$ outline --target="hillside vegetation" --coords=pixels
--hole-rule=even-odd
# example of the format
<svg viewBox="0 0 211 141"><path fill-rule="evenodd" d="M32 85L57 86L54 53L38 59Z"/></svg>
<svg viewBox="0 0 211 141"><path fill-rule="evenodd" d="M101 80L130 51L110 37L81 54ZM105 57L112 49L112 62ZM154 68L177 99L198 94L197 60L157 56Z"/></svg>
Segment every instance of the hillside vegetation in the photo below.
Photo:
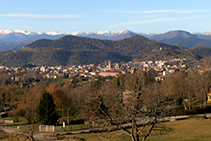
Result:
<svg viewBox="0 0 211 141"><path fill-rule="evenodd" d="M57 40L53 40L45 39L38 40L28 45L21 49L9 51L1 52L0 55L0 65L15 66L24 66L29 64L42 65L71 65L78 64L101 63L106 60L117 61L123 60L127 61L136 60L144 60L149 59L154 60L175 58L199 59L197 58L199 57L182 47L177 46L173 46L163 43L150 40L142 36L138 35L125 39L119 41L103 40L95 39L91 38L79 37L69 35L61 38ZM162 50L159 49L162 48Z"/></svg>
<svg viewBox="0 0 211 141"><path fill-rule="evenodd" d="M190 48L191 51L196 54L202 57L206 57L211 56L211 48L210 47L200 46L197 46Z"/></svg>
<svg viewBox="0 0 211 141"><path fill-rule="evenodd" d="M176 37L174 38L161 40L161 42L172 45L178 45L189 48L191 47L198 46L204 46L211 47L211 40L207 40L196 38L180 38Z"/></svg>

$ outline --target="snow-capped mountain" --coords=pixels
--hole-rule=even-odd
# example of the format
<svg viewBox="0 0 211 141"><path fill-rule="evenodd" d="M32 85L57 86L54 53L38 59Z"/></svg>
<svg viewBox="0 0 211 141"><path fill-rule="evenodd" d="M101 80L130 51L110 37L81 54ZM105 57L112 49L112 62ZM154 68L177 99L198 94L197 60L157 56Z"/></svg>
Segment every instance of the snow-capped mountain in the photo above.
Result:
<svg viewBox="0 0 211 141"><path fill-rule="evenodd" d="M12 33L12 31L4 29L0 29L0 34L7 34Z"/></svg>
<svg viewBox="0 0 211 141"><path fill-rule="evenodd" d="M192 32L192 34L201 35L211 35L211 29L210 31L202 32Z"/></svg>
<svg viewBox="0 0 211 141"><path fill-rule="evenodd" d="M135 32L125 29L126 30L114 31L107 31L109 30L104 31L86 32L79 31L77 32L71 32L63 33L55 31L49 32L35 32L18 29L14 31L9 30L5 29L0 29L0 51L4 51L9 49L20 48L25 45L29 44L34 41L40 39L50 39L54 40L62 37L66 35L70 35L82 37L95 38L106 40L120 40L122 39L131 37L135 35L141 35L151 39L156 36L162 36L167 33L141 33ZM207 36L210 35L211 35L211 31L206 31L208 32L198 33L190 33L190 35L196 36L202 39L204 39L211 40L211 37Z"/></svg>
<svg viewBox="0 0 211 141"><path fill-rule="evenodd" d="M98 31L89 33L87 34L92 34L92 33L96 34L110 37L120 35L118 34L122 34L131 33L133 31L130 31L126 29L127 30L115 31Z"/></svg>
<svg viewBox="0 0 211 141"><path fill-rule="evenodd" d="M207 31L200 34L204 35L211 35L211 31Z"/></svg>
<svg viewBox="0 0 211 141"><path fill-rule="evenodd" d="M19 29L18 29L14 31L9 30L5 29L0 29L0 34L6 34L17 33L26 34L24 35L37 34L34 32L26 31Z"/></svg>
<svg viewBox="0 0 211 141"><path fill-rule="evenodd" d="M43 34L45 34L54 36L55 35L66 35L64 33L60 33L56 31L51 31L53 32L47 32Z"/></svg>
<svg viewBox="0 0 211 141"><path fill-rule="evenodd" d="M100 39L115 40L120 40L124 38L128 38L138 34L138 33L133 32L128 30L114 31L105 31L85 32L80 32L82 31L77 32L73 32L63 33L55 31L49 32L38 32L38 33L30 31L26 31L24 30L18 29L14 31L9 30L5 29L0 29L0 51L4 51L10 49L12 49L17 48L15 49L21 48L21 47L31 43L32 42L39 39L57 39L62 37L66 35L70 35L82 37L96 38ZM146 38L150 36L146 34ZM145 35L141 34L139 35L143 35L143 36Z"/></svg>
<svg viewBox="0 0 211 141"><path fill-rule="evenodd" d="M131 34L131 36L138 35L141 35L147 37L154 35L155 34L143 33L139 33L130 31L126 29L125 30L115 31L104 31L86 32L80 32L82 31L75 32L71 32L63 33L55 31L49 32L37 32L39 33L18 29L14 31L9 30L5 29L0 29L0 40L9 41L14 41L27 40L31 39L31 40L44 38L51 39L56 39L60 37L67 35L70 35L82 37L96 38L103 39L115 40L119 40L125 38L121 35L129 35L125 37L128 37L126 38L130 37L129 34ZM113 39L113 37L119 36L120 34L121 36L121 38ZM15 36L17 38L11 38ZM56 35L56 38L55 37Z"/></svg>
<svg viewBox="0 0 211 141"><path fill-rule="evenodd" d="M119 31L102 31L88 32L80 32L82 31L76 32L69 32L65 34L67 35L82 36L88 36L93 35L91 36L95 35L98 36L111 37L116 36L120 34L124 34L132 32L133 31L126 30L123 30Z"/></svg>
<svg viewBox="0 0 211 141"><path fill-rule="evenodd" d="M151 34L147 33L143 33L133 32L129 30L125 29L126 30L114 31L107 31L109 30L103 31L87 32L80 32L82 31L76 32L70 32L66 33L66 35L70 35L82 37L97 38L101 39L116 40L120 40L124 38L128 38L133 36L136 35L141 35L147 37L147 38L155 34L153 33Z"/></svg>
<svg viewBox="0 0 211 141"><path fill-rule="evenodd" d="M0 40L2 40L8 42L17 42L26 41L30 40L31 42L36 40L39 39L45 38L48 39L57 39L63 36L64 36L66 35L61 33L55 32L38 33L35 32L27 31L19 29L18 29L14 31L9 30L5 29L0 29Z"/></svg>
<svg viewBox="0 0 211 141"><path fill-rule="evenodd" d="M29 35L33 33L29 31L20 30L22 29L18 29L13 32L17 33L21 33L27 35Z"/></svg>

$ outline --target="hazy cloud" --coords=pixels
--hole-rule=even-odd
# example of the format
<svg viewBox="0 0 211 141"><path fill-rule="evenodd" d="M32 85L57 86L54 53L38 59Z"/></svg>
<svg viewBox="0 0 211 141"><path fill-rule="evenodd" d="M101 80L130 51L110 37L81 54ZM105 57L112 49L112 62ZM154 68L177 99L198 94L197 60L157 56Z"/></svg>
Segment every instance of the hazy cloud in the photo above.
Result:
<svg viewBox="0 0 211 141"><path fill-rule="evenodd" d="M136 24L149 23L161 21L165 21L168 19L166 18L157 18L159 19L147 20L139 21L127 23L123 23L117 24L121 26L124 25L132 25Z"/></svg>
<svg viewBox="0 0 211 141"><path fill-rule="evenodd" d="M190 17L176 18L172 18L168 17L160 18L149 20L138 21L134 22L126 23L122 23L118 24L119 26L126 25L132 25L136 24L149 23L157 22L168 21L178 21L191 19L195 19L204 18L211 17L211 15L208 15L204 16L194 16Z"/></svg>
<svg viewBox="0 0 211 141"><path fill-rule="evenodd" d="M125 11L125 13L192 13L205 12L210 10L172 10L168 9L170 10L156 10L142 11Z"/></svg>
<svg viewBox="0 0 211 141"><path fill-rule="evenodd" d="M32 14L0 14L0 16L9 17L24 17L39 18L79 18L79 16L77 15L46 15Z"/></svg>

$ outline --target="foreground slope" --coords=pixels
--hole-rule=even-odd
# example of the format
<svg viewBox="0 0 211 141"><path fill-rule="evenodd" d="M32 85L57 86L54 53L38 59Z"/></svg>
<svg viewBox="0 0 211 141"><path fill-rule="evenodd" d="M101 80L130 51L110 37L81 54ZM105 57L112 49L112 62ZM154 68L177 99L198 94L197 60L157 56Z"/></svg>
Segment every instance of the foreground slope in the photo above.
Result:
<svg viewBox="0 0 211 141"><path fill-rule="evenodd" d="M175 58L173 57L181 58L185 57L188 59L197 59L197 56L182 47L168 45L163 43L150 40L142 36L138 35L125 39L119 41L103 40L95 39L91 38L79 37L68 35L56 40L42 39L34 42L20 49L16 50L1 52L0 55L0 65L15 66L23 66L34 63L36 65L71 65L78 64L101 63L107 60L118 61L122 60L129 61L136 59L137 60L144 60L148 58L144 57L148 54L156 54L155 56L151 55L150 60L156 60L161 58L157 54L158 52L162 52L162 58L164 59Z"/></svg>

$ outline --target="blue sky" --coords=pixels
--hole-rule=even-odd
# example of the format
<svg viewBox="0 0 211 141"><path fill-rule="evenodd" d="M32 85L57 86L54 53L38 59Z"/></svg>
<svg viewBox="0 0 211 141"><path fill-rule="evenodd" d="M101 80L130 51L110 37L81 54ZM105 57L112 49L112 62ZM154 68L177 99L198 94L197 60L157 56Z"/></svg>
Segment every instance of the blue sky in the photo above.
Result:
<svg viewBox="0 0 211 141"><path fill-rule="evenodd" d="M81 31L88 32L105 30L116 31L126 29L136 32L149 33L163 33L172 30L185 30L191 32L203 32L211 30L211 7L210 9L211 1L209 0L0 0L0 29L6 29L13 30L20 29L37 32L51 32L49 31L68 32Z"/></svg>

